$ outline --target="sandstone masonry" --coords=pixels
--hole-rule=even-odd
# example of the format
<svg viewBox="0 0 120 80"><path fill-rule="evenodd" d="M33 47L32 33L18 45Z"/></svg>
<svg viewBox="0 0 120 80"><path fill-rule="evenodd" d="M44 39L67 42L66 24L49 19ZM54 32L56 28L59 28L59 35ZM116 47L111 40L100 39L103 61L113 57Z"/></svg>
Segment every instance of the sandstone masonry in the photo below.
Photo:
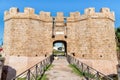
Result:
<svg viewBox="0 0 120 80"><path fill-rule="evenodd" d="M25 8L23 13L19 12L18 8L11 8L10 10L5 12L4 17L5 26L4 33L4 52L8 61L6 61L6 63L14 68L19 72L17 73L21 72L21 69L25 70L30 65L34 65L43 56L52 54L53 47L53 43L56 41L64 41L66 42L67 54L71 54L74 53L76 58L77 58L94 68L106 74L109 74L116 73L116 63L117 65L116 48L115 38L114 23L115 19L114 14L112 11L111 13L109 8L102 8L100 12L95 12L95 8L89 8L85 9L85 11L83 15L82 15L78 12L71 12L69 17L65 17L63 13L62 12L58 12L56 17L52 17L50 12L45 12L41 11L39 15L35 13L34 9L30 8ZM24 69L20 66L18 65L22 65L23 64L25 65ZM17 63L16 67L14 64Z"/></svg>

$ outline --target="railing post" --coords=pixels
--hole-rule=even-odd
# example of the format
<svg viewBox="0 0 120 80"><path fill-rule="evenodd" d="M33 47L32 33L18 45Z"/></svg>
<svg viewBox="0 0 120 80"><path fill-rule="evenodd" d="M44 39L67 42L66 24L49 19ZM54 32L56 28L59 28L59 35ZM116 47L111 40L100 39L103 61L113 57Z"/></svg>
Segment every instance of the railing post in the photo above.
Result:
<svg viewBox="0 0 120 80"><path fill-rule="evenodd" d="M45 71L45 60L43 60L43 74Z"/></svg>
<svg viewBox="0 0 120 80"><path fill-rule="evenodd" d="M87 66L87 73L90 74L89 70L89 66Z"/></svg>
<svg viewBox="0 0 120 80"><path fill-rule="evenodd" d="M73 65L75 62L75 60L72 56L71 58L73 59L71 60Z"/></svg>
<svg viewBox="0 0 120 80"><path fill-rule="evenodd" d="M68 59L70 65L71 63L71 59L69 55L68 54Z"/></svg>
<svg viewBox="0 0 120 80"><path fill-rule="evenodd" d="M38 65L36 65L35 69L36 67L36 80L37 80L38 74L38 70L37 72L38 68Z"/></svg>
<svg viewBox="0 0 120 80"><path fill-rule="evenodd" d="M40 64L40 75L42 75L43 71L42 61Z"/></svg>
<svg viewBox="0 0 120 80"><path fill-rule="evenodd" d="M82 72L84 72L83 67L83 63L81 63L82 70L81 68Z"/></svg>
<svg viewBox="0 0 120 80"><path fill-rule="evenodd" d="M48 57L47 59L47 63L49 66L50 61L50 57Z"/></svg>
<svg viewBox="0 0 120 80"><path fill-rule="evenodd" d="M67 55L67 59L70 65L70 59L69 55Z"/></svg>
<svg viewBox="0 0 120 80"><path fill-rule="evenodd" d="M98 71L97 74L97 80L99 80L100 76Z"/></svg>
<svg viewBox="0 0 120 80"><path fill-rule="evenodd" d="M89 66L87 66L87 72L90 76L89 68ZM88 75L88 79L89 80L91 80L89 78L91 77L89 76Z"/></svg>
<svg viewBox="0 0 120 80"><path fill-rule="evenodd" d="M79 70L79 61L77 59L77 67Z"/></svg>
<svg viewBox="0 0 120 80"><path fill-rule="evenodd" d="M67 55L67 59L70 65L70 59L69 55Z"/></svg>
<svg viewBox="0 0 120 80"><path fill-rule="evenodd" d="M29 68L27 75L27 80L30 80L30 70Z"/></svg>
<svg viewBox="0 0 120 80"><path fill-rule="evenodd" d="M43 68L45 73L46 64L45 66L45 59L43 62L44 66Z"/></svg>

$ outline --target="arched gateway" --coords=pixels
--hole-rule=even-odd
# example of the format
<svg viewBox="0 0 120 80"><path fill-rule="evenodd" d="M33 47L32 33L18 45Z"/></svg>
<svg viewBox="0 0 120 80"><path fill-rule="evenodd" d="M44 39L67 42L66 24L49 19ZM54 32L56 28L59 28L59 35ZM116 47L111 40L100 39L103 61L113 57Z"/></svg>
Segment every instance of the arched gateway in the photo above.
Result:
<svg viewBox="0 0 120 80"><path fill-rule="evenodd" d="M58 56L67 56L67 42L62 40L57 40L53 42L53 55Z"/></svg>
<svg viewBox="0 0 120 80"><path fill-rule="evenodd" d="M38 62L47 56L52 54L53 50L53 43L61 41L67 44L66 52L70 55L74 55L75 57L79 59L83 62L98 70L103 73L108 74L116 73L116 66L117 62L116 51L115 35L114 28L114 13L109 11L111 10L107 8L103 8L102 7L101 12L95 12L94 8L91 8L85 9L85 13L81 16L79 12L71 12L69 17L64 17L63 13L59 12L58 12L56 17L52 17L50 13L51 12L42 12L38 15L34 13L34 9L30 8L25 8L24 12L23 13L19 12L17 8L11 8L10 10L5 12L4 19L5 26L4 37L4 52L6 55L6 64L16 69L18 73L23 72L22 71Z"/></svg>

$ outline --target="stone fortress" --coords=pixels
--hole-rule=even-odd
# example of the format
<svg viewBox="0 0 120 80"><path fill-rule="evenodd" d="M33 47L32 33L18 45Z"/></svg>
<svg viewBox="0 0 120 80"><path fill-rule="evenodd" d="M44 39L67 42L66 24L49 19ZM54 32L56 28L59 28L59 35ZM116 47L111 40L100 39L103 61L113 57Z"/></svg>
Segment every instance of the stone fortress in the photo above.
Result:
<svg viewBox="0 0 120 80"><path fill-rule="evenodd" d="M85 9L85 11L83 15L82 15L78 12L71 12L69 17L65 17L63 13L62 12L58 12L56 17L52 17L50 12L45 12L41 11L39 15L35 13L34 9L30 8L26 8L25 7L24 12L19 12L18 8L12 7L14 8L10 8L10 10L5 12L4 17L4 25L5 23L4 32L4 52L6 56L6 64L7 64L16 70L18 74L25 70L29 67L34 65L36 63L45 58L45 54L46 55L48 56L52 54L53 48L53 43L56 42L64 42L66 46L66 53L70 55L74 54L75 57L79 59L83 62L89 65L99 71L105 74L109 74L116 73L117 58L116 51L115 33L114 28L114 23L115 19L114 12L111 12L109 8L102 8L100 12L95 12L95 8L89 8Z"/></svg>

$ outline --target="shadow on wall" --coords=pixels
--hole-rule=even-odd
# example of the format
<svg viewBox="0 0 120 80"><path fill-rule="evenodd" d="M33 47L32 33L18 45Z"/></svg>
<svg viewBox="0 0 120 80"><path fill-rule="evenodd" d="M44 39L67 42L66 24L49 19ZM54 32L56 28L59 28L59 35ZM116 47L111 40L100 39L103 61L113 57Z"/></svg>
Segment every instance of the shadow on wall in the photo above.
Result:
<svg viewBox="0 0 120 80"><path fill-rule="evenodd" d="M2 77L1 80L10 80L14 77L16 76L16 70L9 66L5 65L4 65L2 73Z"/></svg>

